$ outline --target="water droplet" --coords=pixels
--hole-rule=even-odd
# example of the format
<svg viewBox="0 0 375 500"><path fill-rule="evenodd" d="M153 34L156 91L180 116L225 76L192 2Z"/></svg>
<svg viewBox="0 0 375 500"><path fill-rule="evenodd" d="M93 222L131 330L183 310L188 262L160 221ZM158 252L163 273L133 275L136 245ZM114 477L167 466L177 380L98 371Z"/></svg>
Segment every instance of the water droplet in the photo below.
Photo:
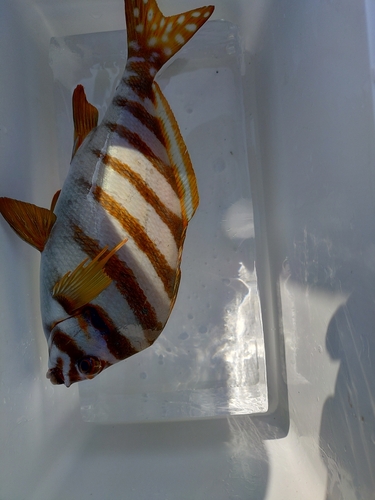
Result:
<svg viewBox="0 0 375 500"><path fill-rule="evenodd" d="M199 333L203 334L207 333L207 330L208 332L206 325L205 327L204 325L200 327L198 331L199 331Z"/></svg>
<svg viewBox="0 0 375 500"><path fill-rule="evenodd" d="M225 171L226 165L224 159L220 157L215 160L213 166L215 172L222 172L224 169Z"/></svg>
<svg viewBox="0 0 375 500"><path fill-rule="evenodd" d="M194 318L193 314L190 313L187 315L188 319L193 319Z"/></svg>
<svg viewBox="0 0 375 500"><path fill-rule="evenodd" d="M179 339L184 340L186 340L189 336L187 332L183 332L179 335Z"/></svg>

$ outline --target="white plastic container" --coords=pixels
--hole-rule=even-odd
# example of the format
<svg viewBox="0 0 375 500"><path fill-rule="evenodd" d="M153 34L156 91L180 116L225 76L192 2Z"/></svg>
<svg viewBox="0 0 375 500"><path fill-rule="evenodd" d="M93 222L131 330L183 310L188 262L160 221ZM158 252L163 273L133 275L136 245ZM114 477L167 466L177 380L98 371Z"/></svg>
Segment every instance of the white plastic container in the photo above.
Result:
<svg viewBox="0 0 375 500"><path fill-rule="evenodd" d="M108 371L108 377L68 388L52 386L45 377L48 355L39 312L39 256L0 221L0 391L0 498L6 500L98 499L161 500L167 499L366 500L375 498L375 336L375 196L374 106L375 8L372 0L253 0L218 0L212 22L159 77L174 110L194 162L200 187L201 205L188 231L180 296L167 330L143 358L133 358ZM120 63L113 63L94 95L92 81L97 83L103 62L98 61L97 73L82 74L82 58L72 67L71 52L60 42L90 40L106 53L101 41L112 39L124 27L123 0L3 0L0 15L0 194L48 207L53 193L61 187L70 156L69 90L86 78L90 100L108 95ZM159 0L161 9L168 15L201 5L196 0ZM119 383L126 376L126 389Z"/></svg>

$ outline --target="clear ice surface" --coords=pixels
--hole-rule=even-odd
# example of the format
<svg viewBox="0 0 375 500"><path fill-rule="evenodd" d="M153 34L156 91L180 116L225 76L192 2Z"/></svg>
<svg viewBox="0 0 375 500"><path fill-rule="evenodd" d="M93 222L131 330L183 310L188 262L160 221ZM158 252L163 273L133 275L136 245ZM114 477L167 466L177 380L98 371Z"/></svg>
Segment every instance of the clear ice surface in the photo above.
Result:
<svg viewBox="0 0 375 500"><path fill-rule="evenodd" d="M158 75L157 80L173 110L190 153L197 177L200 196L200 205L188 228L182 261L182 279L175 307L165 329L152 347L106 370L92 381L80 383L79 392L83 419L90 422L111 423L174 420L267 412L268 406L264 338L255 262L254 224L247 152L247 141L242 87L243 55L237 28L226 21L212 21L207 23ZM54 74L61 185L66 177L71 154L73 131L71 113L71 96L76 84L83 83L89 100L97 107L102 117L121 75L126 61L126 31L116 31L80 35L51 39L50 62Z"/></svg>

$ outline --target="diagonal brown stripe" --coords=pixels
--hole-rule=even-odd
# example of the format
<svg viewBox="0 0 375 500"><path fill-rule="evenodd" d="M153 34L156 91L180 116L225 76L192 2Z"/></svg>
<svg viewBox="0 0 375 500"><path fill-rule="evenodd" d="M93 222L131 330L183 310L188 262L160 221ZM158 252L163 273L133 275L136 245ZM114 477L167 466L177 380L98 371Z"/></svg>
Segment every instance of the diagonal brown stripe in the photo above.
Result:
<svg viewBox="0 0 375 500"><path fill-rule="evenodd" d="M146 296L136 279L132 270L123 262L119 259L117 255L113 255L105 267L105 271L114 282L118 290L127 302L141 326L145 330L160 331L163 327L158 320L157 315L153 307L148 301ZM101 249L97 242L85 234L76 224L74 227L74 238L84 252L92 259L97 256Z"/></svg>
<svg viewBox="0 0 375 500"><path fill-rule="evenodd" d="M84 351L77 346L75 339L68 335L64 333L58 328L57 328L53 336L53 343L60 351L65 353L69 356L70 362L69 370L68 375L70 383L77 382L80 378L77 372L75 364L80 359L86 355L85 351ZM63 383L62 370L62 366L58 365L51 370L51 375L52 375L51 379L52 383L56 383L60 384ZM53 382L54 378L56 382Z"/></svg>
<svg viewBox="0 0 375 500"><path fill-rule="evenodd" d="M99 331L106 344L109 351L116 359L120 360L125 359L139 352L133 348L129 340L119 332L114 324L104 309L98 306L89 305L82 308L81 314L86 322L91 324L93 328Z"/></svg>
<svg viewBox="0 0 375 500"><path fill-rule="evenodd" d="M149 259L157 274L163 283L166 292L169 298L173 299L174 293L174 286L176 278L176 270L172 269L167 262L164 256L149 237L142 226L123 206L118 203L111 197L100 187L96 186L94 193L95 198L105 210L117 220L135 242L138 247Z"/></svg>
<svg viewBox="0 0 375 500"><path fill-rule="evenodd" d="M178 196L178 191L172 167L164 163L151 149L142 139L139 135L125 127L116 123L107 122L105 125L110 131L117 133L122 138L128 141L133 148L143 154L153 165L166 179Z"/></svg>
<svg viewBox="0 0 375 500"><path fill-rule="evenodd" d="M114 99L113 103L117 106L124 108L128 111L146 127L154 134L161 144L165 146L166 143L161 124L159 119L151 114L145 109L143 105L137 102L129 100L120 96L119 96Z"/></svg>
<svg viewBox="0 0 375 500"><path fill-rule="evenodd" d="M140 72L136 75L132 75L128 76L126 74L122 80L125 84L125 85L130 87L135 93L137 95L142 99L151 98L152 96L152 86L153 78L148 77L148 78L144 76L147 71L147 66L149 71L150 66L143 65ZM133 63L133 67L129 68L131 71L135 71L134 65Z"/></svg>
<svg viewBox="0 0 375 500"><path fill-rule="evenodd" d="M76 361L85 355L86 353L81 349L77 345L75 339L64 333L57 328L53 335L53 344L62 352L66 353L69 357L72 362Z"/></svg>
<svg viewBox="0 0 375 500"><path fill-rule="evenodd" d="M102 161L105 165L110 167L120 175L128 180L137 190L142 196L148 204L152 206L160 218L167 226L170 230L178 247L180 246L184 227L182 219L176 215L164 205L160 199L152 189L145 182L141 176L132 170L130 166L107 154L103 156L99 150L93 150L93 152L97 157L102 159Z"/></svg>

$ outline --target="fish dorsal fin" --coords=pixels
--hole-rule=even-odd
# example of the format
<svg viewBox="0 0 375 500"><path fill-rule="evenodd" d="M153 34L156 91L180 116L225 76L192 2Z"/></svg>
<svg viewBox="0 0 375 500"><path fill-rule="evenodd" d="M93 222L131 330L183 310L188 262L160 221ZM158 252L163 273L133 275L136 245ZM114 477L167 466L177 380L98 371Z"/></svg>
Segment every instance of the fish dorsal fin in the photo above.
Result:
<svg viewBox="0 0 375 500"><path fill-rule="evenodd" d="M104 267L110 258L126 243L126 239L121 242L108 253L108 245L88 264L85 266L89 258L84 259L72 272L68 271L55 285L52 292L52 296L64 307L68 314L72 314L79 309L93 300L111 284L112 280L105 272Z"/></svg>
<svg viewBox="0 0 375 500"><path fill-rule="evenodd" d="M176 120L173 113L158 84L154 81L153 88L155 99L155 107L162 129L165 138L168 155L174 172L181 204L183 220L187 222L192 218L199 203L199 196L196 178L187 148L180 131Z"/></svg>
<svg viewBox="0 0 375 500"><path fill-rule="evenodd" d="M9 224L22 239L42 252L49 236L53 225L55 223L56 217L52 210L45 209L32 204L4 197L0 197L0 212Z"/></svg>
<svg viewBox="0 0 375 500"><path fill-rule="evenodd" d="M78 85L73 92L72 101L73 111L74 133L74 142L72 154L72 158L73 158L81 144L90 132L97 126L99 114L97 108L88 102L85 93L85 91L82 85Z"/></svg>
<svg viewBox="0 0 375 500"><path fill-rule="evenodd" d="M208 19L214 10L213 5L199 8L186 12L168 17L163 15L158 6L155 0L125 0L125 8L128 43L128 58L139 56L145 57L147 53L157 54L158 62L154 57L156 69L160 69L199 29Z"/></svg>

